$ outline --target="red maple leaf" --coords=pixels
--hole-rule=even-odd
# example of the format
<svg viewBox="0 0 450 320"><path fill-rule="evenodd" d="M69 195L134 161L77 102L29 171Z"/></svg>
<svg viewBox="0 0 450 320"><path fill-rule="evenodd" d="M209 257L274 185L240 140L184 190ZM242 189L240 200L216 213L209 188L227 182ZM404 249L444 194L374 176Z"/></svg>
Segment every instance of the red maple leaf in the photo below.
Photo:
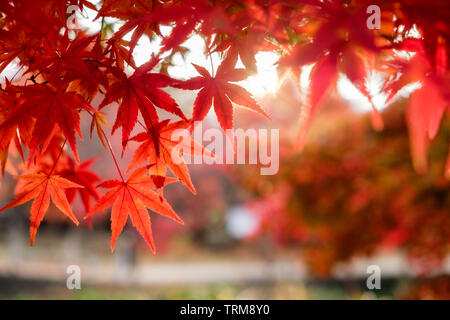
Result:
<svg viewBox="0 0 450 320"><path fill-rule="evenodd" d="M427 153L430 141L435 138L439 128L441 120L447 107L447 102L436 84L431 79L426 79L422 88L412 93L407 114L407 118L411 140L411 150L415 169L419 172L424 173L427 169L428 160L427 159Z"/></svg>
<svg viewBox="0 0 450 320"><path fill-rule="evenodd" d="M48 73L48 79L52 81L59 79L62 76L67 77L67 76L71 77L73 73L80 74L89 74L89 70L85 61L87 59L95 59L97 56L94 51L89 50L89 46L94 43L97 35L87 36L81 33L72 42L68 37L58 36L49 41L49 45L43 47L43 53L37 57L35 62L30 65L28 72L33 72Z"/></svg>
<svg viewBox="0 0 450 320"><path fill-rule="evenodd" d="M194 64L193 65L200 75L191 79L174 83L173 86L178 88L190 90L200 89L194 102L194 107L192 121L200 121L204 119L214 102L214 109L218 120L221 126L224 130L233 128L233 109L232 102L238 105L260 113L269 118L270 118L254 99L250 93L240 86L229 82L236 82L244 80L248 77L248 72L244 69L235 67L237 60L237 54L233 54L226 57L218 68L215 76L210 74L205 68Z"/></svg>
<svg viewBox="0 0 450 320"><path fill-rule="evenodd" d="M154 123L158 121L158 117L155 106L165 110L187 120L183 113L173 98L160 88L170 85L174 80L165 75L157 73L149 73L159 61L159 59L154 58L134 71L134 72L129 78L121 69L114 67L110 69L117 79L108 89L104 99L99 108L100 109L114 101L121 101L112 131L113 132L120 127L122 127L122 142L124 147L130 135L138 118L138 111L140 111L147 127L151 128Z"/></svg>
<svg viewBox="0 0 450 320"><path fill-rule="evenodd" d="M327 96L327 94L337 81L338 72L336 63L337 62L334 56L325 56L315 65L311 71L310 79L311 79L309 98L309 105L304 105L301 111L300 122L301 127L297 138L297 142L300 150L304 145L307 131L314 115L320 105Z"/></svg>
<svg viewBox="0 0 450 320"><path fill-rule="evenodd" d="M74 92L66 92L60 89L55 89L51 86L46 84L37 84L17 88L23 92L23 103L14 110L16 111L8 116L0 125L0 130L10 127L15 127L24 121L35 120L30 143L31 152L30 159L31 159L40 152L44 152L55 132L61 130L70 145L77 160L78 160L78 154L76 144L75 132L81 137L79 109L82 109L94 112L94 110L80 95Z"/></svg>
<svg viewBox="0 0 450 320"><path fill-rule="evenodd" d="M0 150L5 156L5 160L6 162L9 147L12 140L14 139L15 144L23 160L24 158L19 138L20 136L25 143L30 142L26 133L29 129L29 126L32 126L32 122L28 121L22 121L16 124L18 125L5 126L0 129ZM16 91L16 88L6 81L5 89L0 89L0 123L4 122L9 117L14 114L22 101ZM2 175L4 169L3 162L2 164Z"/></svg>
<svg viewBox="0 0 450 320"><path fill-rule="evenodd" d="M242 62L248 71L252 73L258 72L257 70L255 54L261 51L273 51L279 48L276 45L266 39L266 35L265 30L253 28L253 29L242 31L233 36L229 36L223 40L218 36L213 44L218 43L218 44L214 51L224 52L228 49L231 54L239 56Z"/></svg>

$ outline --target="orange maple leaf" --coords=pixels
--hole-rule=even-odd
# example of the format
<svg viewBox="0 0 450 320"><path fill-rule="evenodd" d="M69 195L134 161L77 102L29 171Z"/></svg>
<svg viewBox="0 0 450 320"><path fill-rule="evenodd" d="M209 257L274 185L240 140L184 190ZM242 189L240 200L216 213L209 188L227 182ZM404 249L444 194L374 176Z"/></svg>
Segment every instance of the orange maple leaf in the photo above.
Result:
<svg viewBox="0 0 450 320"><path fill-rule="evenodd" d="M143 167L134 171L126 181L114 180L108 180L100 184L99 187L111 189L101 198L85 218L89 217L93 214L112 206L111 217L111 228L112 232L111 243L111 250L114 250L116 241L127 221L129 215L132 223L150 247L154 253L156 252L153 240L152 234L150 217L146 208L168 217L182 224L182 220L173 210L169 203L160 195L151 189L156 189L153 179L147 175L148 167ZM175 181L176 180L167 177L165 184Z"/></svg>
<svg viewBox="0 0 450 320"><path fill-rule="evenodd" d="M18 177L26 181L26 183L22 189L12 201L7 205L0 209L0 212L27 202L35 198L31 207L30 226L30 245L34 244L36 234L37 230L49 207L50 199L60 211L69 218L77 225L79 224L71 209L65 193L65 189L72 188L84 188L82 186L72 182L57 175L46 174L42 173L27 174Z"/></svg>
<svg viewBox="0 0 450 320"><path fill-rule="evenodd" d="M192 183L188 168L183 158L183 154L176 154L177 158L174 162L172 158L172 153L177 146L182 147L182 149L177 149L180 153L185 152L189 155L194 156L205 156L213 158L214 154L208 150L204 149L202 145L190 138L185 141L177 141L173 140L173 134L176 130L183 129L187 129L191 124L186 121L178 121L170 124L168 119L159 123L154 125L153 131L145 132L140 133L129 139L133 141L141 142L141 145L137 148L129 165L127 171L142 165L146 160L150 166L150 173L156 176L154 179L155 183L158 188L162 187L157 177L165 177L167 171L166 166L175 174L182 183L186 185L193 194L197 193Z"/></svg>

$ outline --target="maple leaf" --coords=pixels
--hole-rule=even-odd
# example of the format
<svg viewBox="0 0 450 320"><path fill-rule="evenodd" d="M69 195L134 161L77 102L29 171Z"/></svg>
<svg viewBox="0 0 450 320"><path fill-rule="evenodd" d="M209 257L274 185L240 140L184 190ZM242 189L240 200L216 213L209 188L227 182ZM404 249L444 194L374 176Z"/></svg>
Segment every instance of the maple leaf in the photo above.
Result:
<svg viewBox="0 0 450 320"><path fill-rule="evenodd" d="M338 73L335 58L331 56L326 56L315 65L311 71L310 78L311 80L309 97L309 104L303 106L300 119L300 130L297 139L299 149L303 148L305 142L306 134L314 114L326 96L326 94L336 82Z"/></svg>
<svg viewBox="0 0 450 320"><path fill-rule="evenodd" d="M158 177L166 177L166 167L169 167L172 172L183 182L193 194L196 194L195 188L192 183L187 166L183 158L183 154L176 154L177 158L173 162L172 153L177 146L181 147L180 152L184 150L190 155L206 156L213 157L214 155L192 139L177 141L172 140L174 131L181 129L187 129L190 124L186 121L180 121L170 124L168 119L154 126L153 131L140 133L130 139L130 141L136 141L141 143L135 152L127 170L128 171L142 164L147 160L150 167L150 173ZM155 181L157 186L161 187L157 181Z"/></svg>
<svg viewBox="0 0 450 320"><path fill-rule="evenodd" d="M127 20L131 19L148 14L154 8L160 5L158 0L137 1L133 0L104 0L95 20L102 16L103 17L112 17L123 20Z"/></svg>
<svg viewBox="0 0 450 320"><path fill-rule="evenodd" d="M364 52L365 56L356 48L352 46L348 46L345 51L344 58L340 64L341 70L358 90L366 97L371 105L372 109L371 117L372 123L373 128L378 131L383 130L383 120L380 113L376 108L372 100L372 98L367 87L366 82L369 75L368 69L367 62L371 57L370 52Z"/></svg>
<svg viewBox="0 0 450 320"><path fill-rule="evenodd" d="M25 32L20 29L16 31L8 32L5 30L0 30L0 47L1 51L0 56L0 72L2 72L8 65L14 61L14 59L18 58L24 63L31 62L35 53L39 48L39 42L35 40L34 41L30 41Z"/></svg>
<svg viewBox="0 0 450 320"><path fill-rule="evenodd" d="M4 90L0 90L0 124L4 121L9 117L16 112L16 110L21 103L20 98L16 91L15 87L11 85L9 81L6 81L6 85ZM7 158L8 149L11 142L13 138L17 148L23 159L23 154L20 145L19 134L25 132L27 128L30 124L29 122L21 122L15 125L4 127L0 129L0 152L4 152ZM2 164L2 175L4 167Z"/></svg>
<svg viewBox="0 0 450 320"><path fill-rule="evenodd" d="M424 173L427 169L427 151L429 146L429 142L435 137L438 131L442 117L447 107L447 102L434 82L430 79L426 79L422 88L412 93L408 109L407 116L411 141L411 146L414 166L417 172Z"/></svg>
<svg viewBox="0 0 450 320"><path fill-rule="evenodd" d="M93 45L92 49L90 49L88 56L84 58L77 64L77 68L71 69L70 72L65 73L64 82L69 83L68 91L73 91L78 92L89 101L91 101L95 95L99 92L103 93L99 87L108 88L108 83L107 72L105 72L109 66L108 63L112 60L104 60L104 51L102 47L100 37L97 37Z"/></svg>
<svg viewBox="0 0 450 320"><path fill-rule="evenodd" d="M40 149L41 152L45 151L46 147L39 148L42 143L45 147L49 143L57 127L61 130L69 143L76 158L78 161L78 154L76 146L76 142L75 133L82 137L80 129L80 118L78 110L82 109L91 111L95 110L83 100L81 96L74 92L65 92L61 90L56 90L45 84L38 84L36 85L22 87L24 102L8 117L0 125L0 130L12 126L16 126L23 121L27 121L31 118L36 119L33 130L30 145L33 156L37 154Z"/></svg>
<svg viewBox="0 0 450 320"><path fill-rule="evenodd" d="M273 51L279 48L276 45L265 39L266 34L265 34L264 30L252 29L240 32L238 35L224 39L217 36L213 44L214 46L217 42L217 46L213 51L224 51L229 50L230 54L239 55L242 62L249 72L253 73L257 72L257 70L255 54L260 51Z"/></svg>
<svg viewBox="0 0 450 320"><path fill-rule="evenodd" d="M279 43L285 43L289 41L289 36L293 37L292 32L297 26L291 22L293 22L302 20L306 15L302 11L291 10L289 1L277 2L261 2L255 1L254 5L249 5L237 12L233 18L233 23L244 21L246 26L248 26L268 34L272 37ZM249 28L243 28L244 30Z"/></svg>
<svg viewBox="0 0 450 320"><path fill-rule="evenodd" d="M109 16L121 18L127 21L125 24L121 26L111 39L114 40L121 39L130 32L133 31L129 44L129 54L126 60L132 59L132 54L140 38L145 34L151 39L152 39L154 33L158 35L161 35L157 21L160 19L168 22L172 20L164 20L167 16L164 8L160 10L161 6L158 1L138 2L128 0L112 1L109 0L104 3L97 16L96 19L102 16Z"/></svg>
<svg viewBox="0 0 450 320"><path fill-rule="evenodd" d="M243 88L230 82L236 82L244 80L248 77L248 73L245 69L239 68L234 68L237 61L237 55L233 54L226 57L218 68L215 76L213 76L203 67L193 64L200 76L195 77L185 81L176 82L172 86L182 89L193 90L200 89L194 102L194 107L192 121L200 121L204 119L213 104L216 115L221 126L224 130L233 128L233 109L232 102L238 105L262 114L270 119L270 118L254 99L250 93Z"/></svg>
<svg viewBox="0 0 450 320"><path fill-rule="evenodd" d="M50 42L52 44L43 47L43 52L29 68L28 72L38 71L42 73L45 71L49 73L48 79L54 81L62 76L67 77L67 76L71 77L73 73L85 75L91 73L85 61L87 59L95 59L97 56L94 51L89 51L89 46L95 41L98 36L97 35L87 36L80 32L74 40L70 40L68 37L58 36L55 40Z"/></svg>
<svg viewBox="0 0 450 320"><path fill-rule="evenodd" d="M387 76L383 84L383 91L387 93L386 104L392 101L400 90L407 85L415 81L422 80L424 74L429 74L431 70L429 61L426 57L426 51L423 42L418 39L406 39L392 47L393 49L400 50L410 53L414 53L414 56L410 59L406 59L397 57L386 62L383 66L385 72Z"/></svg>
<svg viewBox="0 0 450 320"><path fill-rule="evenodd" d="M136 69L135 61L134 60L128 49L125 48L125 46L130 46L129 42L121 39L110 39L107 43L107 47L104 54L109 53L109 57L111 64L116 63L117 67L124 69L124 62L126 61L132 68Z"/></svg>
<svg viewBox="0 0 450 320"><path fill-rule="evenodd" d="M73 5L77 6L78 9L82 12L84 12L85 7L95 11L97 10L95 5L89 2L89 0L71 0L67 1L51 0L47 0L45 1L39 1L41 8L47 15L51 16L55 16L59 19L61 23L66 23L67 10L68 6Z"/></svg>
<svg viewBox="0 0 450 320"><path fill-rule="evenodd" d="M103 128L102 129L102 124L108 127L109 129L109 125L104 116L104 113L100 111L97 111L93 113L92 118L90 129L90 136L91 140L92 138L93 131L95 126L97 134L97 135L105 149L107 149L107 145L105 140Z"/></svg>
<svg viewBox="0 0 450 320"><path fill-rule="evenodd" d="M111 241L111 250L114 250L115 244L118 237L126 223L129 215L134 226L155 254L155 248L152 235L150 216L147 211L147 208L162 215L166 216L183 225L183 220L175 213L169 203L160 195L151 189L157 188L152 178L146 174L148 170L147 166L136 170L132 173L126 181L112 180L105 181L98 186L110 189L97 203L94 207L88 214L86 218L99 211L104 210L112 205L111 218L111 228L112 232ZM174 181L169 178L164 183L166 184Z"/></svg>
<svg viewBox="0 0 450 320"><path fill-rule="evenodd" d="M373 107L372 122L375 129L382 129L382 119L372 102L371 98L365 84L367 73L365 61L357 51L363 51L366 56L370 56L380 51L376 44L374 35L368 28L354 28L355 23L363 25L366 18L365 11L360 8L350 11L337 2L329 7L318 3L319 12L328 19L315 30L313 37L304 39L295 45L289 54L281 57L279 61L279 72L283 73L287 69L291 69L296 77L300 76L302 66L315 63L310 75L311 85L309 97L309 104L302 108L300 121L301 127L297 139L298 148L302 149L305 142L305 137L312 118L323 99L332 87L336 85L339 67L355 85L369 100Z"/></svg>
<svg viewBox="0 0 450 320"><path fill-rule="evenodd" d="M100 109L114 101L121 101L112 131L113 133L117 128L122 127L122 142L124 147L138 118L138 111L140 111L146 125L151 128L154 122L158 122L158 117L155 106L165 110L187 120L183 113L173 98L167 93L160 88L170 85L173 81L169 76L156 73L149 73L160 60L155 58L135 70L135 72L129 77L120 69L114 67L110 69L118 80L109 87L104 99L99 108Z"/></svg>
<svg viewBox="0 0 450 320"><path fill-rule="evenodd" d="M33 245L34 243L37 230L49 207L50 199L60 211L77 225L80 224L73 214L68 201L66 197L65 190L71 188L84 188L82 186L56 175L39 173L17 176L26 183L22 188L15 198L7 205L0 209L0 212L27 202L35 198L31 207L30 226L30 244Z"/></svg>
<svg viewBox="0 0 450 320"><path fill-rule="evenodd" d="M146 10L142 10L137 14L133 15L114 35L112 39L121 39L128 33L132 32L131 38L129 46L130 58L133 51L141 37L146 33L152 40L153 34L162 35L159 29L159 25L167 25L176 23L170 35L163 39L161 52L170 50L182 44L193 31L198 24L205 21L205 17L208 16L210 21L216 21L218 14L222 13L223 9L218 9L203 1L191 0L193 1L184 1L169 4L164 6L155 1ZM212 33L212 29L208 28L209 33ZM99 15L103 12L101 8ZM221 23L224 20L219 19Z"/></svg>

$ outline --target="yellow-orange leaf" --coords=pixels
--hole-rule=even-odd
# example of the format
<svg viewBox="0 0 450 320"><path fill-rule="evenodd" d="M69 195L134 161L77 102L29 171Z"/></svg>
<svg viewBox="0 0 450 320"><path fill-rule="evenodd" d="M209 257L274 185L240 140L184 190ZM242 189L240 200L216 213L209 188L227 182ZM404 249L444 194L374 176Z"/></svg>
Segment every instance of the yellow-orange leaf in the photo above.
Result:
<svg viewBox="0 0 450 320"><path fill-rule="evenodd" d="M126 223L129 215L134 226L150 247L155 254L155 247L153 242L150 218L146 208L168 217L182 224L184 223L179 216L175 213L169 203L161 196L151 189L157 189L153 179L147 175L148 170L147 166L134 171L126 181L110 180L104 182L98 186L111 189L100 199L92 210L85 218L89 217L96 212L100 211L112 206L111 215L111 229L112 233L111 242L111 250L114 250L116 240L121 232ZM173 179L167 178L165 184L175 181Z"/></svg>

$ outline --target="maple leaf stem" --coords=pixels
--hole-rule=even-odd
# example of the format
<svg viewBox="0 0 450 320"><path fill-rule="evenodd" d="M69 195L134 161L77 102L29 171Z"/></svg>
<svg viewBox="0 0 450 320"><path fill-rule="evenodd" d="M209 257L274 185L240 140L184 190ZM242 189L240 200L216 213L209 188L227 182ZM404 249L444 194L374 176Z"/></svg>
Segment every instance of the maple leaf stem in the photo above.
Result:
<svg viewBox="0 0 450 320"><path fill-rule="evenodd" d="M100 40L102 40L103 34L103 30L104 26L105 18L106 17L102 16L101 21L101 25L99 35L100 33Z"/></svg>
<svg viewBox="0 0 450 320"><path fill-rule="evenodd" d="M110 141L103 130L102 128L101 131L107 142L108 147L114 161L116 167L120 176L121 180L124 182L125 180L122 173L117 161L117 160L113 151Z"/></svg>
<svg viewBox="0 0 450 320"><path fill-rule="evenodd" d="M104 128L100 128L101 132L106 140L110 153L113 159L118 172L122 181L124 182L125 180L122 173L118 163L117 158L116 158L109 139L105 133L103 129Z"/></svg>
<svg viewBox="0 0 450 320"><path fill-rule="evenodd" d="M21 66L15 73L11 79L10 80L11 83L19 73L23 70L24 66Z"/></svg>
<svg viewBox="0 0 450 320"><path fill-rule="evenodd" d="M211 73L213 79L215 77L214 66L212 58L212 55L210 51L207 53L209 54L209 58L211 66Z"/></svg>
<svg viewBox="0 0 450 320"><path fill-rule="evenodd" d="M146 131L148 131L148 129L146 125L144 125L138 118L137 123Z"/></svg>
<svg viewBox="0 0 450 320"><path fill-rule="evenodd" d="M67 141L67 139L65 139L62 145L58 155L51 170L48 175L49 176L51 176L61 156L65 145Z"/></svg>
<svg viewBox="0 0 450 320"><path fill-rule="evenodd" d="M106 68L108 68L108 65L98 60L90 58L86 58L88 59L84 59L84 62L95 62L102 66Z"/></svg>
<svg viewBox="0 0 450 320"><path fill-rule="evenodd" d="M107 143L109 151L112 157L117 170L122 181L124 182L125 180L123 176L122 172L120 168L116 157L115 156L111 143L109 139L101 126L99 128ZM93 118L94 116L94 114L89 111L88 112Z"/></svg>

